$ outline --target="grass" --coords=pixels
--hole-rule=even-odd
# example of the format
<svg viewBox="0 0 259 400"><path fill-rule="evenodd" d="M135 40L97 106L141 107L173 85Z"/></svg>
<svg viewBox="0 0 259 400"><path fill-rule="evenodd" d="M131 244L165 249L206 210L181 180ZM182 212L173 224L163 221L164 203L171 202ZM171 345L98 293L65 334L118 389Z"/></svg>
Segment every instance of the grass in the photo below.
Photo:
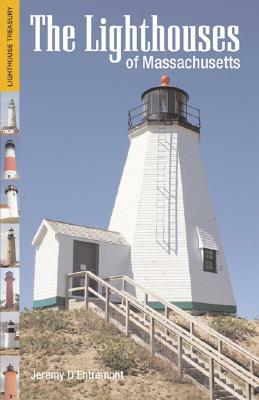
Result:
<svg viewBox="0 0 259 400"><path fill-rule="evenodd" d="M255 334L255 323L239 318L228 316L215 316L210 322L210 326L221 334L227 337L236 342L240 341L244 341L248 339Z"/></svg>
<svg viewBox="0 0 259 400"><path fill-rule="evenodd" d="M135 370L136 372L138 365L138 359L137 346L131 341L123 337L116 341L109 341L103 345L103 346L98 352L101 362L102 360L103 365L107 367L113 371L122 371L126 375L131 373Z"/></svg>
<svg viewBox="0 0 259 400"><path fill-rule="evenodd" d="M79 310L69 311L59 311L48 310L42 311L23 312L21 316L21 374L20 378L21 388L20 400L46 400L46 392L48 400L79 400L83 399L92 400L146 400L158 400L204 400L208 397L192 384L188 382L180 382L176 373L170 365L152 356L142 347L120 333L114 326L100 318L96 312ZM124 371L125 379L116 381L108 380L66 380L62 382L50 380L30 380L33 371L62 371L66 373L67 369L87 371Z"/></svg>

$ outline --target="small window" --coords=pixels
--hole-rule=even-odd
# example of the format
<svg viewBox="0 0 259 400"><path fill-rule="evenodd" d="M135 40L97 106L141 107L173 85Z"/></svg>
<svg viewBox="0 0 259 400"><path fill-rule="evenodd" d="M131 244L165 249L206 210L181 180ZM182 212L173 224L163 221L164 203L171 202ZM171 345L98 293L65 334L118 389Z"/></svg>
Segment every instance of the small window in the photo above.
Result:
<svg viewBox="0 0 259 400"><path fill-rule="evenodd" d="M160 112L165 113L163 112L168 112L168 94L165 90L161 90L160 93Z"/></svg>
<svg viewBox="0 0 259 400"><path fill-rule="evenodd" d="M217 272L216 265L216 250L208 249L204 248L203 251L203 261L204 271L216 273Z"/></svg>

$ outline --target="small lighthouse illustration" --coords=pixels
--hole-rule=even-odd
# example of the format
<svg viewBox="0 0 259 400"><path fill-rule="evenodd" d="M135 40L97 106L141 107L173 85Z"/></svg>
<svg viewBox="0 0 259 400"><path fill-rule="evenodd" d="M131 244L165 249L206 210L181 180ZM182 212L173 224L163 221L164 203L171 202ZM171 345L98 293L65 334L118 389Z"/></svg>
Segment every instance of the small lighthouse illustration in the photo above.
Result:
<svg viewBox="0 0 259 400"><path fill-rule="evenodd" d="M10 320L7 325L7 327L5 333L5 348L8 349L14 348L16 347L16 343L15 340L16 336L15 323Z"/></svg>
<svg viewBox="0 0 259 400"><path fill-rule="evenodd" d="M131 246L131 260L129 274L138 282L165 299L194 314L201 312L235 313L236 307L225 259L209 194L205 175L200 157L200 111L189 105L189 95L182 89L170 85L169 76L162 76L160 85L147 90L141 95L142 105L130 111L128 121L130 146L109 225L109 230L120 232ZM150 305L156 308L160 304L151 301Z"/></svg>
<svg viewBox="0 0 259 400"><path fill-rule="evenodd" d="M17 399L16 377L16 376L18 373L11 364L9 364L6 369L3 373L5 377L4 396L4 400L15 399L13 400Z"/></svg>
<svg viewBox="0 0 259 400"><path fill-rule="evenodd" d="M13 309L14 307L14 296L13 283L15 279L13 273L14 272L8 271L6 274L5 278L6 286L6 299L5 308L8 309Z"/></svg>
<svg viewBox="0 0 259 400"><path fill-rule="evenodd" d="M3 127L2 132L2 134L17 134L19 131L17 125L16 117L16 113L15 104L13 99L11 99L9 103L8 112L8 117L7 126Z"/></svg>
<svg viewBox="0 0 259 400"><path fill-rule="evenodd" d="M16 186L12 185L8 185L8 186L5 191L6 196L7 200L7 204L9 208L10 212L10 217L17 217L19 216L18 207L18 203L17 198L18 190Z"/></svg>
<svg viewBox="0 0 259 400"><path fill-rule="evenodd" d="M5 153L4 172L4 179L15 179L17 176L16 165L15 146L14 142L12 140L8 140L5 146Z"/></svg>
<svg viewBox="0 0 259 400"><path fill-rule="evenodd" d="M16 256L16 252L15 237L13 228L10 228L8 232L7 241L7 263L6 261L7 266L16 266L16 261L17 263Z"/></svg>
<svg viewBox="0 0 259 400"><path fill-rule="evenodd" d="M19 218L18 201L17 197L18 195L18 190L16 186L12 185L8 185L6 189L5 188L6 202L8 204L0 204L0 220L8 219L13 218Z"/></svg>

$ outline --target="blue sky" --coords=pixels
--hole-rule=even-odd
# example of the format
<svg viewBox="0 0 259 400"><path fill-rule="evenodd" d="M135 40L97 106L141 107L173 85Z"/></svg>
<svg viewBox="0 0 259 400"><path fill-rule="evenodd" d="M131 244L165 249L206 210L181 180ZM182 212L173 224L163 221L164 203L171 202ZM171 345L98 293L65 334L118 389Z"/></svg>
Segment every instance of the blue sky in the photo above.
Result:
<svg viewBox="0 0 259 400"><path fill-rule="evenodd" d="M94 2L81 0L74 2L64 0L60 9L60 2L47 0L42 1L24 0L22 12L22 49L21 72L22 77L20 163L22 192L20 197L22 230L21 236L22 284L22 300L24 306L30 307L32 299L34 252L31 241L43 217L51 218L90 226L107 227L128 148L127 127L127 111L140 104L140 95L145 89L157 85L162 74L169 73L173 84L189 92L191 104L201 109L202 126L201 135L201 152L207 175L238 307L239 314L251 317L259 316L258 283L259 279L258 246L259 229L258 206L259 202L258 177L259 166L258 107L259 58L258 45L259 28L257 19L259 3L252 0L246 4L240 0L209 2L205 0L165 1L156 2L150 0L123 2L98 0ZM135 22L139 23L152 14L156 14L164 25L234 24L240 26L241 49L238 55L241 60L241 70L180 71L148 70L127 70L124 64L109 64L106 54L87 54L81 50L84 24L83 14L93 14L97 20L104 16L111 23L120 24L124 14L130 14ZM33 32L29 24L29 14L53 14L55 23L76 25L78 30L77 42L78 50L72 53L33 53Z"/></svg>

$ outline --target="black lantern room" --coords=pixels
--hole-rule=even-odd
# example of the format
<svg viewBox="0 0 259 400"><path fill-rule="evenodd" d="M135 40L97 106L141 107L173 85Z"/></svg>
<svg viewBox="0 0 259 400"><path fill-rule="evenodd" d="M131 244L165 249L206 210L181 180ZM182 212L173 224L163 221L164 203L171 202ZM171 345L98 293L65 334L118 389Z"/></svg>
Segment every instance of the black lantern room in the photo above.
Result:
<svg viewBox="0 0 259 400"><path fill-rule="evenodd" d="M150 88L141 95L142 105L134 109L129 112L129 129L135 128L145 123L157 124L159 123L173 125L177 124L198 132L200 131L200 111L196 108L193 107L188 104L189 98L188 93L183 90L176 87L170 86L170 80L168 76L164 75L161 79L161 86Z"/></svg>
<svg viewBox="0 0 259 400"><path fill-rule="evenodd" d="M6 332L9 333L15 333L15 324L10 320L7 325Z"/></svg>
<svg viewBox="0 0 259 400"><path fill-rule="evenodd" d="M5 147L6 149L9 148L15 148L15 144L14 144L13 140L8 140L6 143Z"/></svg>

